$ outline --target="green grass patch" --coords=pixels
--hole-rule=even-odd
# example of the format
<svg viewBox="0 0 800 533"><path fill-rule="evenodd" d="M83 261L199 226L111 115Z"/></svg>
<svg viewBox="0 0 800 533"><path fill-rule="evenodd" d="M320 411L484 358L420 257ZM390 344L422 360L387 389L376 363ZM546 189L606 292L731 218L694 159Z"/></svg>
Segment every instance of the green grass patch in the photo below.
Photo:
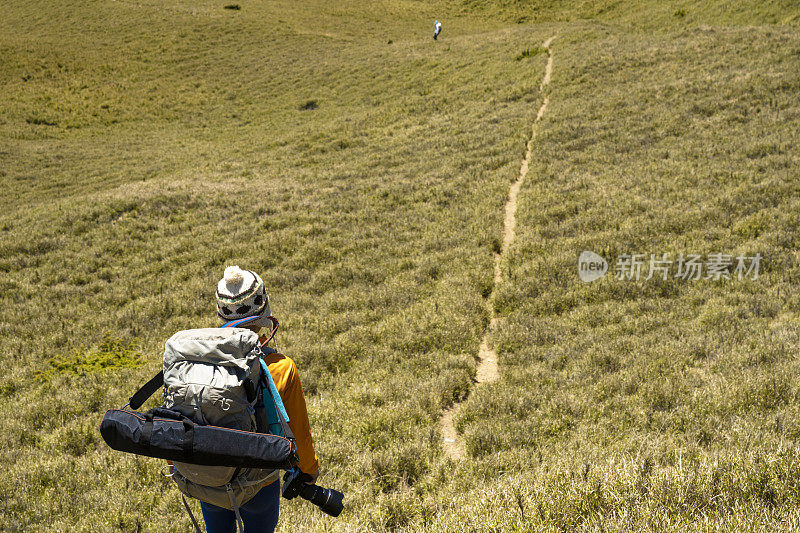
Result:
<svg viewBox="0 0 800 533"><path fill-rule="evenodd" d="M306 111L310 110L314 110L318 108L319 106L318 102L315 100L309 100L297 107L300 110Z"/></svg>
<svg viewBox="0 0 800 533"><path fill-rule="evenodd" d="M534 57L535 56L544 53L545 49L542 47L534 47L532 48L526 48L515 57L515 61L520 61L526 58Z"/></svg>
<svg viewBox="0 0 800 533"><path fill-rule="evenodd" d="M57 374L76 374L80 375L118 368L137 368L143 363L142 355L137 348L137 344L133 342L129 343L107 336L96 348L88 350L84 348L73 350L71 354L53 357L47 361L48 368L36 373L36 380L43 381L51 378Z"/></svg>
<svg viewBox="0 0 800 533"><path fill-rule="evenodd" d="M47 119L40 116L32 116L25 119L28 124L36 125L53 126L57 126L58 124L57 122L50 119Z"/></svg>

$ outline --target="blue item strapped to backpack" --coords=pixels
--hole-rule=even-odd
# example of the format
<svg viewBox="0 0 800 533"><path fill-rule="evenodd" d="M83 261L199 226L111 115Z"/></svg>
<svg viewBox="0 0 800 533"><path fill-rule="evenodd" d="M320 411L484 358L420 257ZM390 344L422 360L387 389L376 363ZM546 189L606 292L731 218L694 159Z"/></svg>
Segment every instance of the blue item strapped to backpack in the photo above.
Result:
<svg viewBox="0 0 800 533"><path fill-rule="evenodd" d="M289 418L273 380L267 364L261 358L260 361L262 372L262 376L265 383L262 384L262 399L267 417L269 433L285 437L282 424L278 414L278 409L286 422L289 423ZM274 406L274 409L267 408L267 406Z"/></svg>

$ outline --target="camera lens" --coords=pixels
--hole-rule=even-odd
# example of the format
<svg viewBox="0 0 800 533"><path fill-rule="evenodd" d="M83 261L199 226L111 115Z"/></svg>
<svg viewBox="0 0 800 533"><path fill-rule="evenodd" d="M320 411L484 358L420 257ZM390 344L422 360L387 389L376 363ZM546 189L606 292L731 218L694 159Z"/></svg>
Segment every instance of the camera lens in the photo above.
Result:
<svg viewBox="0 0 800 533"><path fill-rule="evenodd" d="M343 494L333 489L327 489L314 485L306 485L302 489L301 496L320 508L324 512L334 517L338 517L343 509Z"/></svg>

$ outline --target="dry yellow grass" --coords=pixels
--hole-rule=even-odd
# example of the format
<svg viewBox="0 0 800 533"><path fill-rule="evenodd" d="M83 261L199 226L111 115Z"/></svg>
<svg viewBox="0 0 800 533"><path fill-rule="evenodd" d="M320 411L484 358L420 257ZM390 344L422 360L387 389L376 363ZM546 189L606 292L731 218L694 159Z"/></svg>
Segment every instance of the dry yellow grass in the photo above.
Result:
<svg viewBox="0 0 800 533"><path fill-rule="evenodd" d="M795 353L798 347L797 232L798 17L797 9L779 2L706 2L566 3L271 2L254 1L232 11L212 2L69 1L56 7L36 1L10 3L0 25L0 293L3 309L0 325L0 451L0 529L11 531L144 531L189 530L174 487L159 476L159 462L111 452L96 430L105 408L117 407L158 368L163 341L177 329L214 324L213 287L226 264L241 264L262 273L282 324L279 345L301 368L316 444L325 470L321 482L346 492L347 512L334 521L301 501L282 506L282 530L340 531L679 530L754 530L797 522L798 419ZM628 252L761 252L766 259L763 279L739 283L580 283L574 271L578 254L584 247L610 256ZM502 248L503 209L543 97L540 87L548 58L535 48L557 32L547 111L539 123L527 177L519 192L514 241L502 256L502 281L492 297L494 254ZM473 390L479 347L490 322L489 302L504 322L488 339L499 355L501 379ZM470 458L456 465L444 457L438 425L443 408L466 398L454 422ZM431 40L433 17L445 21L439 42Z"/></svg>

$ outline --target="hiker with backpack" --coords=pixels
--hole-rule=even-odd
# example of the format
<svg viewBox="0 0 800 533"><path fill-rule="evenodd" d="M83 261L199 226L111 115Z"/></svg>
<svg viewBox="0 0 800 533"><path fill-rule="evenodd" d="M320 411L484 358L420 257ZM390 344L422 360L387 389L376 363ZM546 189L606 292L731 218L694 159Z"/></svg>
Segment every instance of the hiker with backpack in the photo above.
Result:
<svg viewBox="0 0 800 533"><path fill-rule="evenodd" d="M300 377L294 362L268 345L277 331L278 321L272 315L263 280L254 272L230 266L216 287L216 310L223 323L221 327L178 331L165 344L163 370L135 393L125 407L107 411L101 424L101 434L111 448L125 452L169 460L168 474L183 494L200 500L207 533L231 533L236 530L251 533L272 532L277 525L280 495L279 470L285 470L283 496L288 499L301 496L332 516L338 516L343 507L341 492L315 485L318 469ZM136 412L152 394L163 387L163 405L143 413ZM183 503L198 533L200 529L184 496Z"/></svg>
<svg viewBox="0 0 800 533"><path fill-rule="evenodd" d="M264 328L268 333L258 339L266 345L277 327L277 322L273 322L269 301L263 281L256 273L232 266L225 269L224 276L218 283L216 293L217 313L224 322L246 320L239 327L258 333ZM297 442L298 469L302 472L300 481L313 482L318 476L318 460L313 446L305 400L298 371L293 360L274 350L262 348L263 357L288 415L288 424ZM277 523L280 492L277 474L264 482L264 486L256 495L240 508L244 528L249 533L273 531ZM228 533L234 530L236 517L234 511L205 502L200 502L208 533Z"/></svg>

